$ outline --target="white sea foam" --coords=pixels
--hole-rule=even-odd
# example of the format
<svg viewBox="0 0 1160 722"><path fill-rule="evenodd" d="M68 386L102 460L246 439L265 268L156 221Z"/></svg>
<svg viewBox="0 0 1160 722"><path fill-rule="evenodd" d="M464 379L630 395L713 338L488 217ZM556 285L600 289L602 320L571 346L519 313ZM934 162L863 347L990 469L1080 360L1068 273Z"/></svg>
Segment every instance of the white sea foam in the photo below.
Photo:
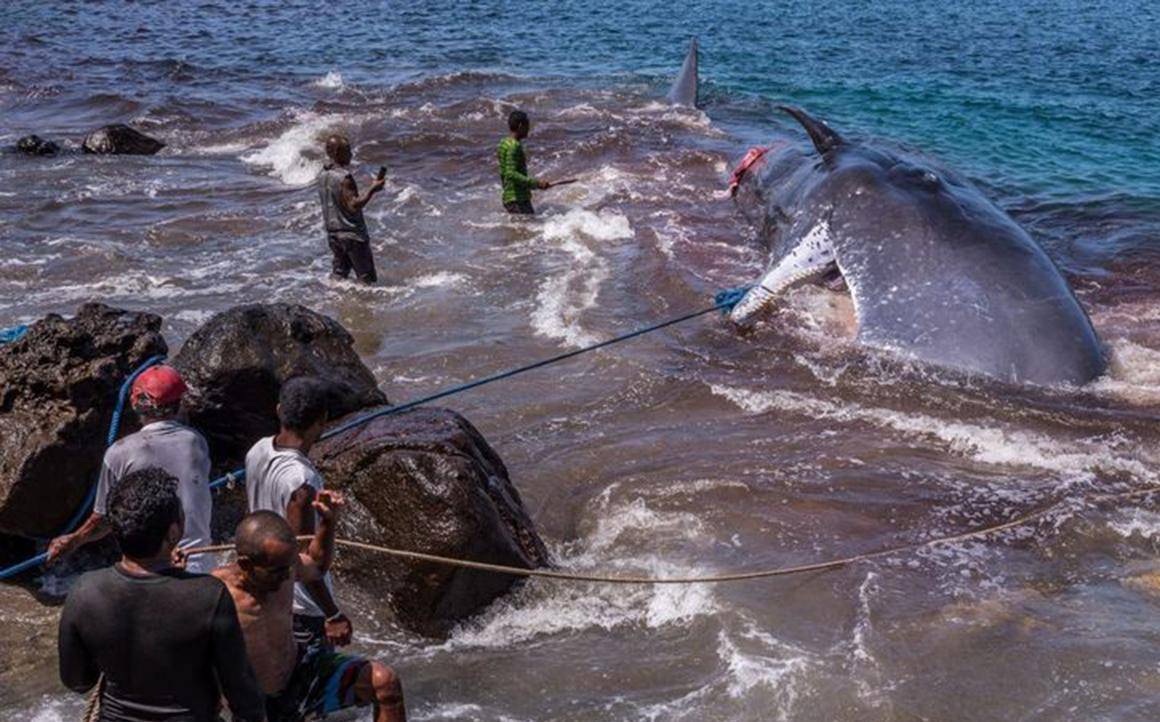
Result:
<svg viewBox="0 0 1160 722"><path fill-rule="evenodd" d="M718 613L718 604L711 585L669 585L637 586L540 583L534 580L512 595L493 604L482 615L457 629L443 648L475 647L501 648L543 637L596 629L611 630L629 625L651 628L688 624L694 618ZM594 526L579 540L557 549L554 555L561 568L572 571L607 570L619 574L645 574L655 576L686 575L710 572L649 553L627 553L625 547L639 548L636 540L647 537L653 545L662 546L666 541L712 545L712 539L697 516L690 513L659 511L649 508L642 499L612 501L609 489L593 502Z"/></svg>
<svg viewBox="0 0 1160 722"><path fill-rule="evenodd" d="M1154 511L1137 508L1118 512L1116 519L1109 522L1109 527L1117 533L1126 538L1130 538L1135 536L1147 541L1152 541L1160 539L1160 514Z"/></svg>
<svg viewBox="0 0 1160 722"><path fill-rule="evenodd" d="M542 232L545 239L558 242L560 249L570 256L562 272L548 277L541 283L537 296L537 303L531 317L532 326L538 334L562 341L569 345L580 346L597 342L600 337L582 328L579 316L596 305L601 285L609 275L609 263L589 245L633 237L634 232L626 217L616 211L602 211L598 213L581 209L574 209L561 216L551 217L544 222Z"/></svg>
<svg viewBox="0 0 1160 722"><path fill-rule="evenodd" d="M154 275L143 273L127 273L118 276L96 280L92 282L62 285L33 294L33 299L48 298L56 303L82 301L98 298L106 300L121 298L160 300L237 293L248 289L248 284L241 282L219 282L204 288L187 288L178 284L179 278L163 275Z"/></svg>
<svg viewBox="0 0 1160 722"><path fill-rule="evenodd" d="M344 118L333 115L322 115L308 111L299 111L293 125L263 147L240 157L245 163L259 167L268 168L271 175L292 186L302 186L312 182L322 168L322 159L318 151L321 139L326 131L344 122Z"/></svg>
<svg viewBox="0 0 1160 722"><path fill-rule="evenodd" d="M424 215L438 217L443 215L443 210L438 206L429 202L424 198L424 194L415 186L407 185L402 188L395 197L392 204L395 211L403 211L408 205L422 210Z"/></svg>
<svg viewBox="0 0 1160 722"><path fill-rule="evenodd" d="M195 146L188 149L189 152L204 155L222 155L233 156L243 152L251 148L251 144L247 142L242 142L237 142L202 145Z"/></svg>
<svg viewBox="0 0 1160 722"><path fill-rule="evenodd" d="M1118 397L1132 404L1149 405L1160 403L1160 350L1122 338L1106 340L1106 345L1110 353L1109 372L1088 387L1094 391Z"/></svg>
<svg viewBox="0 0 1160 722"><path fill-rule="evenodd" d="M312 85L322 88L331 89L340 89L345 86L343 77L338 71L330 71L324 76L313 81Z"/></svg>
<svg viewBox="0 0 1160 722"><path fill-rule="evenodd" d="M791 391L757 391L712 384L712 392L729 400L750 413L781 411L848 423L866 423L900 432L907 436L925 439L935 438L946 444L950 452L983 464L1032 467L1070 477L1094 478L1099 471L1114 471L1144 480L1155 479L1154 465L1141 458L1142 449L1121 440L1101 436L1063 440L1019 429L1005 428L998 422L989 426L946 420L919 413L903 412L886 408L864 407L851 402L840 404ZM1129 453L1119 454L1116 447L1125 447Z"/></svg>
<svg viewBox="0 0 1160 722"><path fill-rule="evenodd" d="M446 271L442 271L424 275L415 278L410 281L408 285L414 288L433 288L446 287L453 288L461 286L467 281L467 277L463 274Z"/></svg>
<svg viewBox="0 0 1160 722"><path fill-rule="evenodd" d="M38 704L26 712L26 715L21 717L29 722L72 722L83 716L86 702L82 697L53 697L45 696Z"/></svg>
<svg viewBox="0 0 1160 722"><path fill-rule="evenodd" d="M794 703L798 699L800 680L813 664L812 655L802 649L785 642L752 624L748 624L741 636L741 640L749 640L748 644L732 640L724 630L718 634L718 655L728 664L729 674L727 692L733 699L740 699L749 695L756 687L764 687L775 696L776 706L769 710L769 719L787 720L792 718Z"/></svg>
<svg viewBox="0 0 1160 722"><path fill-rule="evenodd" d="M200 325L209 320L214 314L212 310L198 309L183 309L171 315L171 318L175 320L196 325Z"/></svg>

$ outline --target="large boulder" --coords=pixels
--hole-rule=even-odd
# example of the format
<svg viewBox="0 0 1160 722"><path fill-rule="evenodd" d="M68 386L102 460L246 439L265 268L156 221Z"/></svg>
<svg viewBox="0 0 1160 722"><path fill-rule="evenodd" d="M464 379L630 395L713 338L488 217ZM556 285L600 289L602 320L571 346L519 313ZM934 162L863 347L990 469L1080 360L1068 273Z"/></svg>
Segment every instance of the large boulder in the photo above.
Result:
<svg viewBox="0 0 1160 722"><path fill-rule="evenodd" d="M164 148L165 144L138 131L124 124L115 124L102 127L92 132L85 137L82 146L83 152L95 154L145 155L152 155Z"/></svg>
<svg viewBox="0 0 1160 722"><path fill-rule="evenodd" d="M388 402L372 375L354 351L352 336L336 321L296 304L255 304L233 308L212 317L187 340L173 363L181 371L192 390L184 400L190 423L206 435L215 464L237 465L255 440L278 432L276 408L279 391L283 382L297 376L312 375L326 382L331 393L329 408L331 419L358 409Z"/></svg>
<svg viewBox="0 0 1160 722"><path fill-rule="evenodd" d="M152 314L127 312L97 303L83 305L71 320L53 314L31 325L27 333L16 342L0 345L0 533L44 537L58 533L83 502L98 472L105 447L107 431L120 387L131 372L151 357L168 351L160 332L161 318Z"/></svg>
<svg viewBox="0 0 1160 722"><path fill-rule="evenodd" d="M310 455L330 487L346 491L350 511L343 516L341 536L388 547L531 569L548 563L548 554L499 456L466 418L446 409L422 408L396 415L380 417L315 445ZM345 578L389 604L401 626L421 634L441 636L459 621L481 610L513 585L518 577L408 560L345 548L340 551L338 568Z"/></svg>

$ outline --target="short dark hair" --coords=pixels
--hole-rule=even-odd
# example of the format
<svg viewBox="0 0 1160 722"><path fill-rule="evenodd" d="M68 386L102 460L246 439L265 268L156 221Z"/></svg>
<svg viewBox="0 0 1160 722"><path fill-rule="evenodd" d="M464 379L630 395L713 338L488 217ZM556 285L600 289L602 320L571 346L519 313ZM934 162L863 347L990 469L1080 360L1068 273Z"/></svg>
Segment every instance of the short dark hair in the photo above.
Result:
<svg viewBox="0 0 1160 722"><path fill-rule="evenodd" d="M344 146L349 148L350 144L349 139L340 134L332 134L327 139L325 145L325 150L328 157L332 160L334 160L339 149Z"/></svg>
<svg viewBox="0 0 1160 722"><path fill-rule="evenodd" d="M140 559L152 556L160 550L170 526L181 519L182 507L177 491L178 480L161 468L150 467L128 473L114 485L108 499L108 519L123 553L127 556Z"/></svg>
<svg viewBox="0 0 1160 722"><path fill-rule="evenodd" d="M296 377L285 382L281 388L278 401L279 409L279 420L282 427L294 431L304 431L326 417L328 409L328 387L319 379L312 377Z"/></svg>
<svg viewBox="0 0 1160 722"><path fill-rule="evenodd" d="M508 124L509 130L514 131L518 130L521 127L529 124L529 118L526 112L519 110L513 110L508 117Z"/></svg>
<svg viewBox="0 0 1160 722"><path fill-rule="evenodd" d="M264 562L264 545L270 538L286 544L297 546L297 540L287 521L275 512L264 510L249 514L239 523L235 533L235 547L238 555Z"/></svg>

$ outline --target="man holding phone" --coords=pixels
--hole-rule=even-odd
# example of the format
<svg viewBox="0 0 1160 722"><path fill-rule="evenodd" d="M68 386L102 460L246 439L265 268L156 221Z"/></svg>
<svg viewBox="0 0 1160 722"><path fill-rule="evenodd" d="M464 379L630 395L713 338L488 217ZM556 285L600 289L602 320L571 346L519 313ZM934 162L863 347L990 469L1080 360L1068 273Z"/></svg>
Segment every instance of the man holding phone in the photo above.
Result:
<svg viewBox="0 0 1160 722"><path fill-rule="evenodd" d="M360 281L369 285L377 281L369 237L362 209L384 186L386 167L381 167L365 193L360 196L350 165L352 152L349 140L343 135L332 135L327 139L325 148L329 161L324 167L318 181L324 223L328 244L333 256L332 274L338 278L347 278L352 270Z"/></svg>

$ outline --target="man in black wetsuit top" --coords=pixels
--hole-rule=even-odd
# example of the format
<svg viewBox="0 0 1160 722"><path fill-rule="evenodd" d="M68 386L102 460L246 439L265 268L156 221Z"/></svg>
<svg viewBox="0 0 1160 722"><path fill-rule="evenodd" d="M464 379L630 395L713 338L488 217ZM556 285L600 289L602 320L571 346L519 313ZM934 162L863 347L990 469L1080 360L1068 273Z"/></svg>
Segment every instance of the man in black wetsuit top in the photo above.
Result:
<svg viewBox="0 0 1160 722"><path fill-rule="evenodd" d="M108 517L123 555L116 566L84 574L71 590L61 615L59 631L59 664L62 683L76 692L85 693L103 676L99 719L103 722L218 722L221 696L227 700L234 720L241 722L264 722L264 699L247 655L232 596L218 579L183 571L171 565L171 555L183 533L184 522L176 479L157 467L127 473L109 494Z"/></svg>

